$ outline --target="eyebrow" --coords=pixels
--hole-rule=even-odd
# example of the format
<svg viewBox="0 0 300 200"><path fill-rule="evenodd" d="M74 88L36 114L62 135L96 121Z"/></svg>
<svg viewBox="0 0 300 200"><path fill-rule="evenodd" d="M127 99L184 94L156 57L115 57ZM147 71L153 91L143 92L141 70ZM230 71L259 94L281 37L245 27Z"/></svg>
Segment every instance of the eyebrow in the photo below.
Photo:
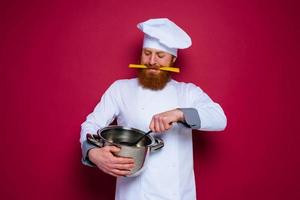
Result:
<svg viewBox="0 0 300 200"><path fill-rule="evenodd" d="M145 48L144 50L145 52L149 52L157 54L161 54L161 53L165 54L167 52L162 51L152 52L152 50L148 49Z"/></svg>

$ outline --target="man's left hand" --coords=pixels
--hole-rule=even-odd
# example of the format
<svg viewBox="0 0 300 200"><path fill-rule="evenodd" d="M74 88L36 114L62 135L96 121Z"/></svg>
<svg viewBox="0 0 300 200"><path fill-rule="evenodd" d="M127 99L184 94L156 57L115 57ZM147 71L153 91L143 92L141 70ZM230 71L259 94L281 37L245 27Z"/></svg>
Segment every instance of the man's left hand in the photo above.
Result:
<svg viewBox="0 0 300 200"><path fill-rule="evenodd" d="M184 117L183 112L179 109L175 109L173 110L172 110L157 114L152 117L149 128L154 132L162 132L166 131L171 128L173 122L182 122L184 121Z"/></svg>

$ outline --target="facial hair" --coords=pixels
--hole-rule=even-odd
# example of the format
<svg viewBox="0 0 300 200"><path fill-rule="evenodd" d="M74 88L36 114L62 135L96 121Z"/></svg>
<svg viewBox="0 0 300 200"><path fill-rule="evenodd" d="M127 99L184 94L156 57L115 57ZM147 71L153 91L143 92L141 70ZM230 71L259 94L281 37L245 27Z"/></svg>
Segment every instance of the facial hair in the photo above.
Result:
<svg viewBox="0 0 300 200"><path fill-rule="evenodd" d="M149 69L141 69L138 74L138 77L139 83L142 87L147 88L153 90L159 90L163 89L170 80L170 73L166 71L161 71L157 74L153 74L149 73L148 72Z"/></svg>

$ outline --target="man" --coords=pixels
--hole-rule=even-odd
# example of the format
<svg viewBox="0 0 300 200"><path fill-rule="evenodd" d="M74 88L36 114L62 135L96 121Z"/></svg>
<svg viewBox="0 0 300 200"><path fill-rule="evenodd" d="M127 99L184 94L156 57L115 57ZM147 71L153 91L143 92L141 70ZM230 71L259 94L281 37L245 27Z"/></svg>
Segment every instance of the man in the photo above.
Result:
<svg viewBox="0 0 300 200"><path fill-rule="evenodd" d="M86 121L82 124L81 139L84 164L95 164L100 170L117 178L116 194L115 198L119 200L142 200L146 199L153 200L167 199L174 200L192 200L196 198L193 164L192 133L192 129L196 129L208 131L216 131L223 130L226 126L226 118L222 109L218 104L213 102L201 89L193 84L178 82L170 78L170 72L159 70L164 66L173 66L176 59L178 49L188 48L191 44L191 39L179 26L167 19L152 19L137 25L145 34L140 63L148 67L139 71L138 78L133 79L119 80L113 83L104 94L92 113L88 116ZM165 145L161 150L150 155L143 173L135 177L125 177L134 166L134 160L130 158L121 158L113 155L121 149L113 146L107 146L100 149L86 143L86 133L95 134L97 130L110 124L116 118L119 125L136 128L145 131L152 130L156 136L164 140Z"/></svg>

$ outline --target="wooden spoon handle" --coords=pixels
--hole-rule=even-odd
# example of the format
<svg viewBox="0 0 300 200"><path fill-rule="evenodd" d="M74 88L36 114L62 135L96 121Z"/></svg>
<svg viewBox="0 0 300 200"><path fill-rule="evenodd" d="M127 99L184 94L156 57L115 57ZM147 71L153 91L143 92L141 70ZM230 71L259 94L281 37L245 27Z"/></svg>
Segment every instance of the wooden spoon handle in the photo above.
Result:
<svg viewBox="0 0 300 200"><path fill-rule="evenodd" d="M181 70L177 67L161 67L160 70L169 71L179 73L180 71ZM147 68L147 66L143 65L134 64L130 64L129 67L130 68Z"/></svg>

